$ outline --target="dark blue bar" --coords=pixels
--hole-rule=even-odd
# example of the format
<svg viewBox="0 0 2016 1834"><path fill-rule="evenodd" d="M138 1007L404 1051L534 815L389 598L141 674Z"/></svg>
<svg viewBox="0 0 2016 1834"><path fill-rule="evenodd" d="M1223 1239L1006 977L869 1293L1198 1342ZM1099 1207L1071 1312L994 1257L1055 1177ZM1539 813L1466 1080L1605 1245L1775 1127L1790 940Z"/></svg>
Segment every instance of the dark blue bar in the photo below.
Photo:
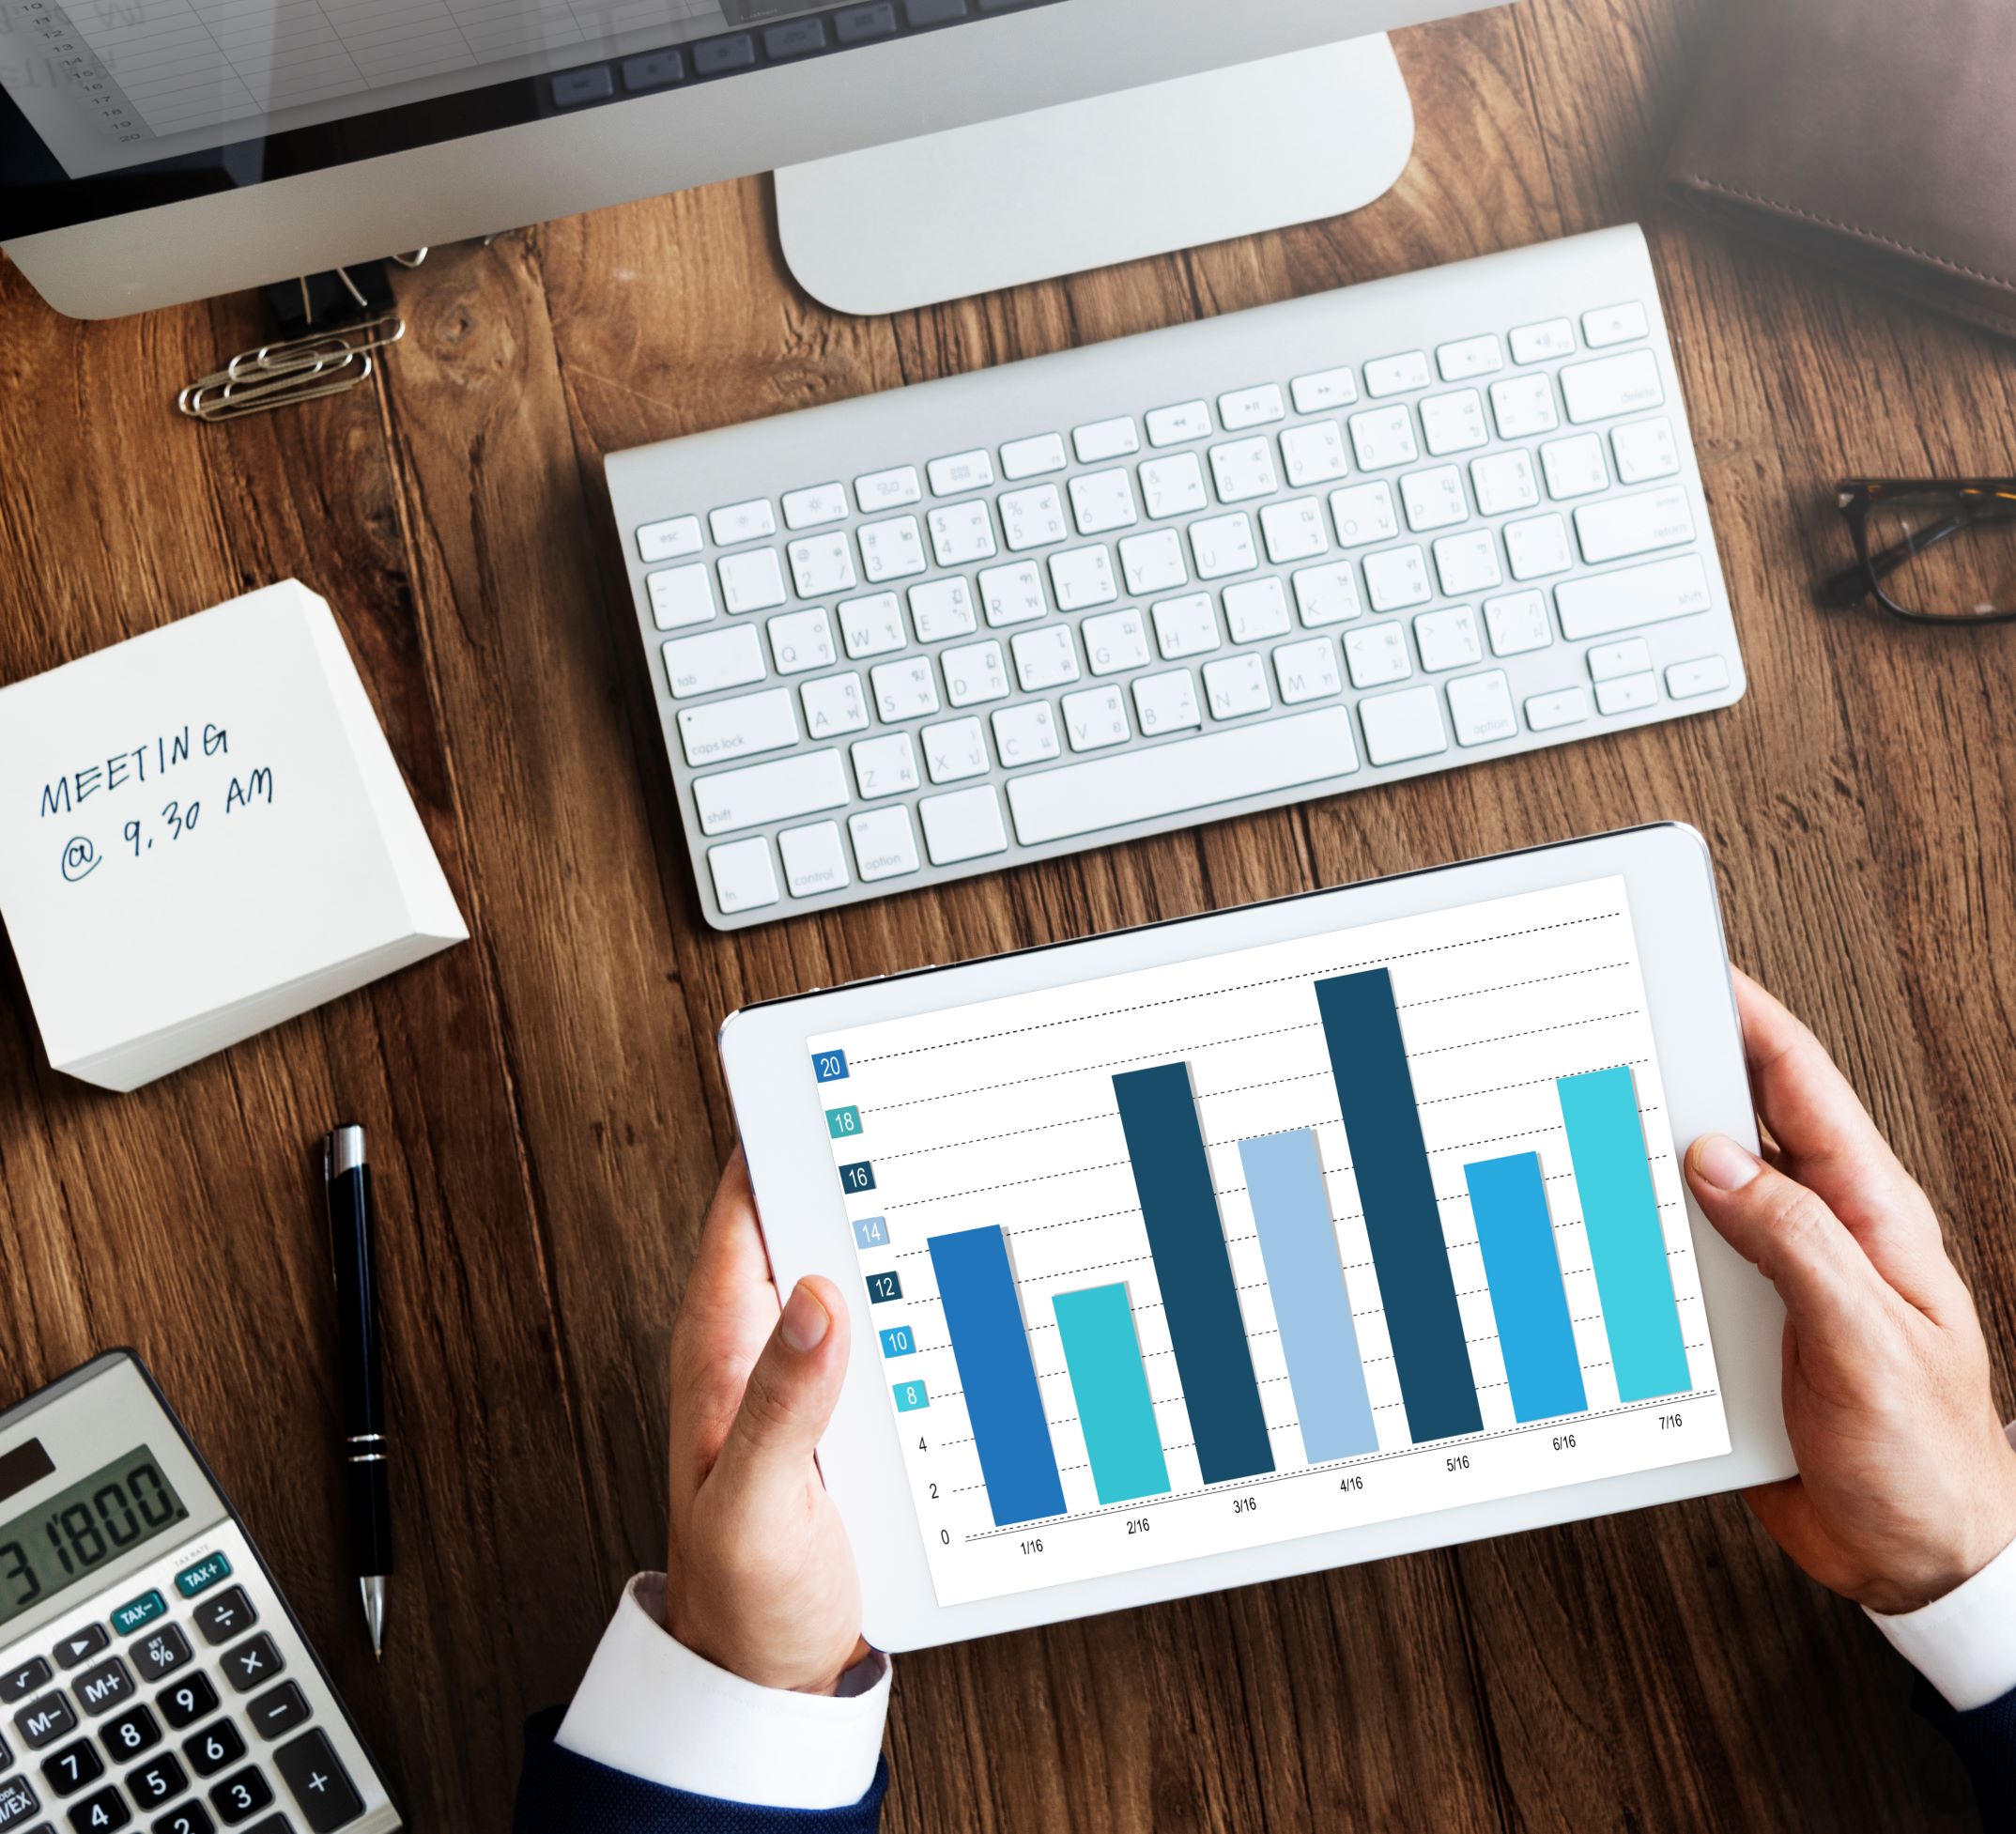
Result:
<svg viewBox="0 0 2016 1834"><path fill-rule="evenodd" d="M1418 1443L1482 1430L1481 1413L1389 972L1379 968L1316 981L1316 991L1412 1440Z"/></svg>
<svg viewBox="0 0 2016 1834"><path fill-rule="evenodd" d="M1113 1082L1204 1482L1215 1485L1275 1469L1186 1063L1175 1063L1114 1076Z"/></svg>
<svg viewBox="0 0 2016 1834"><path fill-rule="evenodd" d="M1585 1411L1588 1404L1538 1155L1529 1152L1467 1164L1465 1173L1516 1419L1523 1423Z"/></svg>
<svg viewBox="0 0 2016 1834"><path fill-rule="evenodd" d="M1004 1237L997 1225L927 1239L993 1518L997 1527L1065 1513L1061 1484Z"/></svg>

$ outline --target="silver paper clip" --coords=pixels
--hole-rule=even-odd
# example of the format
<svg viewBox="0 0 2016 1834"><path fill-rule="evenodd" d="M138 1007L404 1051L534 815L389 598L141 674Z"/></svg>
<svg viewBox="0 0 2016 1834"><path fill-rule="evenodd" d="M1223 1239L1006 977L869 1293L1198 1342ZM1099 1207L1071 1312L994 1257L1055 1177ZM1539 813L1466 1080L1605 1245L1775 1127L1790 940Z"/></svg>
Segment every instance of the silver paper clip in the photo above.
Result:
<svg viewBox="0 0 2016 1834"><path fill-rule="evenodd" d="M391 313L358 325L313 332L234 356L223 368L187 385L177 397L177 409L186 416L208 423L225 422L347 392L375 374L375 353L405 336L406 321Z"/></svg>

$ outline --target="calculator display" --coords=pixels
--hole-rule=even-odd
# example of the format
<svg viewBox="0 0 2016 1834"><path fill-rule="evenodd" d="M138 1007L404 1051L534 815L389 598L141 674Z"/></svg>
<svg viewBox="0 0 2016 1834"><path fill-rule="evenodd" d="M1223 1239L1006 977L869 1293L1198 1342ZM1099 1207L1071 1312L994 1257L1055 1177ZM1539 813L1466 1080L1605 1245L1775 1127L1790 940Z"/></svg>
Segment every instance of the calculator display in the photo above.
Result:
<svg viewBox="0 0 2016 1834"><path fill-rule="evenodd" d="M142 1446L109 1463L25 1514L0 1525L0 1625L67 1590L100 1567L187 1518L190 1513L147 1447Z"/></svg>

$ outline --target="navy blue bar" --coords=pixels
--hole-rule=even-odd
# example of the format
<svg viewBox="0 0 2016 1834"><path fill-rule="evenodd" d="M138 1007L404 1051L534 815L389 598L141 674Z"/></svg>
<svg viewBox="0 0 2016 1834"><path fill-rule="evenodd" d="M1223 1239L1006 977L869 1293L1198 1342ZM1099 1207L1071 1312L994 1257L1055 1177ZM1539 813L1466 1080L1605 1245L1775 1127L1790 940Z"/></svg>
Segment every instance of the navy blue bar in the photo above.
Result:
<svg viewBox="0 0 2016 1834"><path fill-rule="evenodd" d="M1177 1063L1115 1075L1113 1082L1204 1482L1214 1484L1270 1472L1275 1469L1186 1063Z"/></svg>
<svg viewBox="0 0 2016 1834"><path fill-rule="evenodd" d="M1379 968L1317 981L1316 991L1411 1436L1417 1443L1482 1430L1481 1413L1389 972Z"/></svg>

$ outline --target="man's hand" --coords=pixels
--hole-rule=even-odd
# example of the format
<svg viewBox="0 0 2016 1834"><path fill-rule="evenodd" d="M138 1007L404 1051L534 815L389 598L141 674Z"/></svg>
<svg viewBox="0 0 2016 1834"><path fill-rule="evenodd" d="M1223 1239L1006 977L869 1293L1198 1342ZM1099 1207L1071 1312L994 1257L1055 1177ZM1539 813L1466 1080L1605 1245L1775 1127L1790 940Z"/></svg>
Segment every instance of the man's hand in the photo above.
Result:
<svg viewBox="0 0 2016 1834"><path fill-rule="evenodd" d="M1816 1038L1763 990L1739 972L1734 983L1756 1100L1768 1134L1765 1164L1720 1134L1696 1140L1685 1158L1687 1181L1710 1222L1776 1285L1789 1314L1784 1340L1783 1407L1799 1476L1752 1490L1747 1499L1768 1532L1807 1573L1831 1589L1886 1615L1916 1610L1956 1588L2016 1540L2016 1458L1993 1410L1988 1352L1970 1295L1946 1255L1938 1220Z"/></svg>
<svg viewBox="0 0 2016 1834"><path fill-rule="evenodd" d="M688 1649L762 1687L830 1693L846 1669L865 1655L857 1579L844 1528L815 1467L814 1451L839 1396L848 1358L849 1324L843 1299L831 1282L812 1276L801 1281L781 1311L761 1239L746 1162L738 1148L709 1210L697 1263L674 1326L671 1347L670 1509L666 1628Z"/></svg>

